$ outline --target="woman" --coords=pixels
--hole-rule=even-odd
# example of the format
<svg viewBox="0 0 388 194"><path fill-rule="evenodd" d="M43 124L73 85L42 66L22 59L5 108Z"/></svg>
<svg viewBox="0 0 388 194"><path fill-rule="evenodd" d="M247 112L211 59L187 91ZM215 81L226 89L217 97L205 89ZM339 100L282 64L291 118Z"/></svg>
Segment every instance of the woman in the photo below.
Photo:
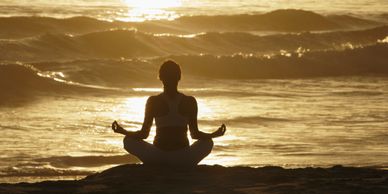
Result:
<svg viewBox="0 0 388 194"><path fill-rule="evenodd" d="M144 121L141 130L133 132L125 130L115 120L112 124L112 129L117 133L125 135L124 142L124 147L129 153L134 155L140 159L144 164L192 166L197 164L211 152L213 145L212 138L223 136L226 130L224 123L218 130L212 133L205 133L198 130L197 119L197 103L195 98L191 96L187 96L178 91L178 83L181 77L181 70L179 65L173 61L170 60L163 63L159 70L159 78L162 82L165 90L159 95L149 97L146 104ZM150 130L153 123L153 119L155 119L156 129L156 135L152 145L144 141L149 135ZM187 134L188 129L192 139L198 140L190 146Z"/></svg>

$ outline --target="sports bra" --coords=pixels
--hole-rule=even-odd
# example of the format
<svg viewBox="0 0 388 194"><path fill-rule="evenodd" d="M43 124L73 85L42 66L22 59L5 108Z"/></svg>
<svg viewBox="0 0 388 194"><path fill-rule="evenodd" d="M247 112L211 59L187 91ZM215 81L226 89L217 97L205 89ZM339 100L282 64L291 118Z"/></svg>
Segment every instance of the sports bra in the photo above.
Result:
<svg viewBox="0 0 388 194"><path fill-rule="evenodd" d="M170 127L184 127L186 128L188 124L188 119L184 116L179 113L179 105L182 99L183 95L179 93L174 99L168 98L165 94L161 94L162 98L166 101L169 110L167 114L159 117L155 117L155 124L157 128Z"/></svg>

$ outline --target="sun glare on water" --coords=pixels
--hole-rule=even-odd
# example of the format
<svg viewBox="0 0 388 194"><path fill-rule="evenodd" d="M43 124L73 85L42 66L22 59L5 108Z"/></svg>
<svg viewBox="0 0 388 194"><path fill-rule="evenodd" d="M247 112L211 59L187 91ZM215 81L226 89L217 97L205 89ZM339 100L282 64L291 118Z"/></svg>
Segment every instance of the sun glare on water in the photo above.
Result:
<svg viewBox="0 0 388 194"><path fill-rule="evenodd" d="M116 19L123 21L140 22L148 20L173 20L179 16L173 11L167 9L173 8L180 7L182 4L181 0L123 0L123 2L128 9L128 12L124 12L120 14L122 16Z"/></svg>
<svg viewBox="0 0 388 194"><path fill-rule="evenodd" d="M166 8L177 7L181 6L181 1L179 0L124 0L125 3L130 7L147 9L154 8L160 9L161 8Z"/></svg>

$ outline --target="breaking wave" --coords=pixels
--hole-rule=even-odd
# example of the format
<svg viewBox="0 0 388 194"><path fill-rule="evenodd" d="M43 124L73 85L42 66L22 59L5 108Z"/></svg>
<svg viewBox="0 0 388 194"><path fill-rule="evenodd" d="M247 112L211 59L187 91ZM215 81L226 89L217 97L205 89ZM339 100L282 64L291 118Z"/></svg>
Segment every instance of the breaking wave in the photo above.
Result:
<svg viewBox="0 0 388 194"><path fill-rule="evenodd" d="M312 33L308 32L293 34L279 34L263 36L255 35L249 33L237 32L230 33L212 32L194 35L190 37L183 36L163 35L158 35L128 30L116 30L90 33L78 36L73 36L61 34L46 34L35 37L16 40L0 40L0 48L2 48L0 55L0 60L15 61L53 61L81 59L108 58L123 58L156 57L174 55L197 55L201 54L218 55L232 55L238 53L248 54L253 56L272 55L287 51L297 51L342 50L346 48L353 48L373 44L377 41L385 39L388 35L388 25L371 29L351 31L341 31L322 33Z"/></svg>
<svg viewBox="0 0 388 194"><path fill-rule="evenodd" d="M252 15L209 16L185 16L172 21L150 21L139 23L117 22L108 22L85 17L63 19L32 17L20 17L0 18L0 56L0 104L8 104L7 100L22 99L29 99L39 93L79 94L128 93L133 88L153 87L157 85L156 73L159 66L165 59L173 59L182 65L186 80L195 82L200 79L242 79L283 78L301 78L327 76L368 75L388 76L387 58L388 26L381 26L367 29L353 28L355 26L369 26L382 25L380 23L349 16L325 16L302 10L280 10L269 13ZM316 24L328 30L333 28L346 29L346 31L306 32L310 30L316 30ZM251 31L275 30L279 32L264 35ZM210 95L211 91L199 91ZM292 26L287 25L289 21L294 21ZM173 34L179 30L184 33ZM215 25L218 29L212 29Z"/></svg>
<svg viewBox="0 0 388 194"><path fill-rule="evenodd" d="M388 76L388 57L386 54L388 51L388 44L383 44L379 43L377 44L359 48L330 51L320 51L301 54L297 52L291 52L266 58L264 57L254 57L242 55L226 56L221 57L212 55L198 56L171 56L182 65L185 71L192 75L209 77L213 78L236 79L280 78L304 78L311 77L334 76L365 75L375 75Z"/></svg>
<svg viewBox="0 0 388 194"><path fill-rule="evenodd" d="M42 94L67 95L78 94L82 93L87 94L105 93L112 89L102 87L93 85L82 84L65 80L64 76L61 72L49 71L42 71L31 65L22 63L10 63L5 64L0 64L0 106L5 105L13 105L10 102L22 103L26 101L30 101L35 100L36 97Z"/></svg>
<svg viewBox="0 0 388 194"><path fill-rule="evenodd" d="M194 80L198 78L235 79L289 78L300 78L332 76L375 75L388 76L388 55L388 44L382 42L363 47L340 50L317 51L304 53L296 52L289 52L266 57L259 57L247 55L228 55L224 56L206 55L174 55L143 60L135 59L106 59L78 60L62 62L43 62L24 64L0 64L0 88L2 92L1 97L17 93L26 94L30 92L45 91L88 92L98 90L119 91L123 88L129 89L131 88L153 86L157 85L156 73L159 66L165 59L172 59L180 63L187 80Z"/></svg>

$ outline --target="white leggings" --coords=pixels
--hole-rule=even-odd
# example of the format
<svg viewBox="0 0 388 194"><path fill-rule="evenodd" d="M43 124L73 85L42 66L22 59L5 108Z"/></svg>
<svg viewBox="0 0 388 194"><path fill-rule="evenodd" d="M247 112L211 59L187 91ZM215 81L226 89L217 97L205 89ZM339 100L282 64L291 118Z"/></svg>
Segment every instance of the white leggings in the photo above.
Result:
<svg viewBox="0 0 388 194"><path fill-rule="evenodd" d="M177 150L171 151L164 151L145 141L132 138L126 136L124 139L124 148L131 154L135 156L141 160L143 164L158 165L183 166L192 166L196 165L210 153L213 147L213 141L210 139L198 140L188 147Z"/></svg>

